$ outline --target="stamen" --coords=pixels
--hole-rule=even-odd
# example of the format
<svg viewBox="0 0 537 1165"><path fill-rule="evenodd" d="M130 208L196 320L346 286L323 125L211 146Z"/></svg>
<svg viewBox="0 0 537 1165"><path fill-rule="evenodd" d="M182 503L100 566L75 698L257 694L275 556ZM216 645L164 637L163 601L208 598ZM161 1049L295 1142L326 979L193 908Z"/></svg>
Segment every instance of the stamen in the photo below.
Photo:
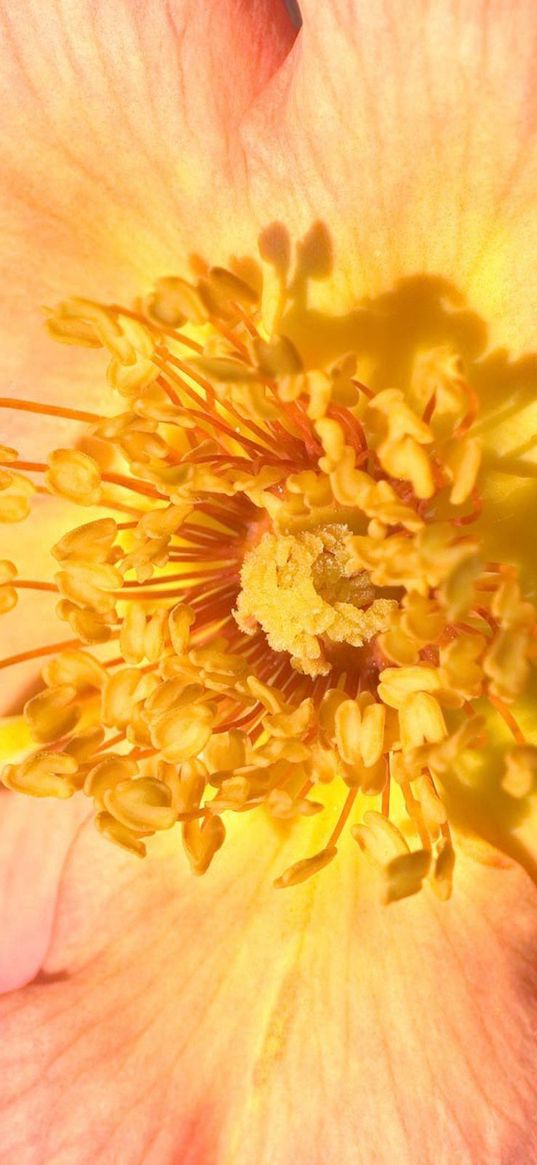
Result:
<svg viewBox="0 0 537 1165"><path fill-rule="evenodd" d="M348 793L345 802L338 819L337 823L332 832L326 844L326 849L335 848L351 812L353 806L358 792L358 788L351 788Z"/></svg>
<svg viewBox="0 0 537 1165"><path fill-rule="evenodd" d="M9 667L16 664L51 654L55 654L63 650L80 647L81 643L80 639L72 639L70 640L65 640L35 648L22 652L13 655L0 660L0 669Z"/></svg>
<svg viewBox="0 0 537 1165"><path fill-rule="evenodd" d="M461 751L487 746L487 725L473 705L482 698L500 715L515 740L505 752L504 791L526 797L537 777L537 757L510 709L524 692L535 657L536 614L520 592L517 569L508 563L482 561L479 533L461 531L485 513L480 449L474 433L479 400L454 352L444 348L417 356L407 392L393 386L376 392L355 378L356 357L305 370L300 354L287 336L269 333L259 294L233 272L201 266L197 283L166 276L136 309L69 298L52 313L47 326L56 339L108 351L108 385L120 397L115 416L3 397L0 406L87 423L103 450L98 462L80 449L56 449L45 462L24 460L12 449L0 449L0 518L13 523L28 516L33 493L54 493L82 506L99 506L104 516L67 533L52 550L59 566L53 581L17 578L14 562L0 562L0 611L10 611L24 589L56 594L58 615L77 636L1 659L0 669L43 656L44 689L26 704L25 716L37 748L3 774L8 788L31 795L88 796L95 806L95 823L104 837L143 858L154 834L179 824L193 872L205 873L224 841L226 815L256 809L289 821L299 857L274 883L279 888L298 885L333 861L353 808L376 799L350 830L365 858L382 871L383 901L394 902L427 886L443 900L450 895L455 852L443 797ZM307 857L309 817L327 810L334 798L309 799L316 785L344 782L348 791L324 849ZM284 318L286 283L282 274L274 320ZM109 642L117 655L103 662L99 645ZM41 476L35 487L25 473Z"/></svg>
<svg viewBox="0 0 537 1165"><path fill-rule="evenodd" d="M527 740L513 715L503 702L489 691L488 695L488 699L492 706L496 709L507 726L518 744L523 745L527 745Z"/></svg>
<svg viewBox="0 0 537 1165"><path fill-rule="evenodd" d="M0 408L30 412L43 415L57 416L63 419L71 419L77 421L91 423L99 423L103 418L98 414L86 411L32 401L13 398L0 397Z"/></svg>

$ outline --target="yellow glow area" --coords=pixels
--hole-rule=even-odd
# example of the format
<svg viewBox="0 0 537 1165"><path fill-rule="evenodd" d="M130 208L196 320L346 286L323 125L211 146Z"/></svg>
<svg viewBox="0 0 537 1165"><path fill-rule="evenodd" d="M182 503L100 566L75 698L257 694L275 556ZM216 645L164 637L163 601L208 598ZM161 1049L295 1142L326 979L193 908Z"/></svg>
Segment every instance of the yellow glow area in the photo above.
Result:
<svg viewBox="0 0 537 1165"><path fill-rule="evenodd" d="M530 499L533 483L510 476L513 456L526 464L528 449L515 446L533 413L527 401L511 411L522 419L513 430L505 388L512 370L504 357L484 357L485 331L445 281L415 279L339 318L322 311L308 284L327 281L331 258L321 229L298 248L294 270L284 230L277 223L261 237L262 264L245 258L224 269L193 261L194 278L167 276L130 308L71 297L50 313L47 326L56 341L106 350L116 413L85 418L90 427L78 448L58 449L41 464L6 451L5 514L30 512L33 475L42 474L43 488L92 515L51 547L56 572L42 580L23 577L9 561L3 565L3 604L7 611L27 589L56 596L58 616L73 636L65 649L31 647L24 658L44 656L43 687L24 706L29 738L3 774L7 787L33 796L85 794L94 804L96 825L104 836L140 858L156 847L152 838L181 836L194 874L205 873L225 841L241 834L244 822L268 817L276 837L288 839L291 861L274 879L278 889L298 885L332 864L342 846L361 851L379 880L385 902L414 895L425 881L442 901L450 895L455 855L451 826L509 846L533 789L537 754L531 739L531 677L535 654L535 610L518 583L526 553L515 560L512 531L522 532L521 497ZM40 401L11 405L42 412ZM496 522L503 505L510 521Z"/></svg>
<svg viewBox="0 0 537 1165"><path fill-rule="evenodd" d="M5 760L12 760L25 754L32 744L32 736L29 728L22 715L0 720L0 759Z"/></svg>

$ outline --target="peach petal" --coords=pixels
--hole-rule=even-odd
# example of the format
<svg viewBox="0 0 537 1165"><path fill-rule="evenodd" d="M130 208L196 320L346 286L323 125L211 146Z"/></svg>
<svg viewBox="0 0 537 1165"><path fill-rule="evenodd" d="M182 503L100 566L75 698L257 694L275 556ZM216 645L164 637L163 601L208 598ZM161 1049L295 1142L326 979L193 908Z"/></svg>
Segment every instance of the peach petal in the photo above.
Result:
<svg viewBox="0 0 537 1165"><path fill-rule="evenodd" d="M0 952L0 992L11 991L23 985L36 975L46 954L53 924L58 884L66 854L86 809L78 802L68 806L58 803L39 804L3 790L0 794L0 930L2 937Z"/></svg>
<svg viewBox="0 0 537 1165"><path fill-rule="evenodd" d="M245 229L244 168L234 140L237 123L286 55L295 33L282 5L266 0L223 0L209 5L190 0L121 2L112 6L92 0L61 0L45 7L36 0L17 6L0 4L3 131L2 136L2 356L10 383L4 391L56 401L77 398L99 403L94 355L56 347L43 334L40 306L74 293L114 300L128 299L146 289L157 276L183 269L190 251L206 251L216 262L226 259Z"/></svg>
<svg viewBox="0 0 537 1165"><path fill-rule="evenodd" d="M152 1165L252 1165L337 1161L339 1165L433 1165L533 1162L535 1138L535 970L533 956L537 918L537 892L517 866L499 870L460 858L455 898L445 905L422 895L382 910L376 903L370 881L348 841L339 860L310 883L285 892L272 892L269 881L287 859L268 827L240 823L205 879L191 879L181 854L167 854L140 865L113 852L86 830L74 848L65 873L51 948L41 980L3 1001L2 1136L6 1157L30 1165L107 1165L114 1161Z"/></svg>
<svg viewBox="0 0 537 1165"><path fill-rule="evenodd" d="M66 855L81 822L87 814L87 808L76 799L67 805L56 802L37 802L0 789L0 993L16 989L33 978L41 966L46 955L52 929L59 883ZM2 722L0 730L0 762L14 757L27 746L27 732L20 718Z"/></svg>
<svg viewBox="0 0 537 1165"><path fill-rule="evenodd" d="M324 220L335 238L340 297L343 303L390 288L399 277L420 272L440 274L454 281L493 328L496 341L521 350L534 342L537 157L535 128L537 112L534 54L537 10L529 0L513 5L500 0L457 5L448 0L428 0L418 5L402 5L392 0L378 7L361 0L302 0L303 27L287 61L262 94L242 128L247 151L251 197L260 219L280 217L295 235L302 233L317 217Z"/></svg>

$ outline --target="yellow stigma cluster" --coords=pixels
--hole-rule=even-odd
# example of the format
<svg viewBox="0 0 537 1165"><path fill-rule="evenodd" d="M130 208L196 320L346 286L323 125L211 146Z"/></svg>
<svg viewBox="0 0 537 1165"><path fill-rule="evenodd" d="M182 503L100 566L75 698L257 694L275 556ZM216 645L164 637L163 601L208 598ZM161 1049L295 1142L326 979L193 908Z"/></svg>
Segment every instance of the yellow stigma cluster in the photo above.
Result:
<svg viewBox="0 0 537 1165"><path fill-rule="evenodd" d="M246 555L241 572L241 587L235 616L239 626L246 634L253 635L259 625L265 631L269 645L276 652L288 652L292 666L298 671L311 676L328 674L332 668L323 646L323 639L329 644L344 643L358 648L389 626L390 617L397 605L396 601L377 597L366 571L356 571L352 564L346 536L347 526L329 526L288 535L265 533L257 547Z"/></svg>
<svg viewBox="0 0 537 1165"><path fill-rule="evenodd" d="M535 610L521 595L514 567L486 560L471 526L480 514L480 447L471 430L478 406L456 354L444 348L417 356L408 391L389 386L375 393L357 379L354 354L322 367L305 367L297 347L285 335L285 286L274 331L263 325L263 284L255 267L236 271L198 266L197 280L161 279L150 296L130 309L70 298L51 315L48 331L60 341L104 348L109 353L108 380L119 405L115 416L66 413L87 420L89 436L81 448L57 449L44 464L22 461L12 449L2 449L0 516L10 522L27 516L33 487L26 474L42 474L47 490L84 506L103 506L106 515L75 528L51 549L58 565L53 585L17 578L13 562L0 563L0 610L10 610L23 586L57 590L59 615L75 637L44 664L44 689L23 710L37 748L3 773L7 787L30 795L68 797L80 791L93 801L98 829L114 842L143 857L152 834L180 825L192 869L203 874L224 840L226 814L255 810L295 823L306 853L275 882L283 887L302 881L332 860L345 822L366 857L381 871L386 902L417 892L425 880L442 899L450 894L454 852L442 791L455 759L466 749L484 747L492 708L509 725L515 740L504 748L504 787L519 797L532 787L537 767L537 751L525 741L508 706L521 697L535 653ZM307 820L340 799L342 813L320 852L307 853Z"/></svg>

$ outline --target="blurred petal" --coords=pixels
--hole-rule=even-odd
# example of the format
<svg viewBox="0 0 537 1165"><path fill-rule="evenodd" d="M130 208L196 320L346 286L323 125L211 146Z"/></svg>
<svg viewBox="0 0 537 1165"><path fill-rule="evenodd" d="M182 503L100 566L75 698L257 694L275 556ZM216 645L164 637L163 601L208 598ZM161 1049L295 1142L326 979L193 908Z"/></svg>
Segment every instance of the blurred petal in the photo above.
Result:
<svg viewBox="0 0 537 1165"><path fill-rule="evenodd" d="M400 276L431 271L453 280L494 329L494 339L520 350L534 342L537 157L535 56L536 8L529 0L511 4L501 0L479 0L459 6L448 0L430 0L411 6L391 1L375 6L360 0L302 0L303 27L289 59L262 95L244 126L252 198L261 222L280 217L294 234L300 234L316 218L324 219L336 239L342 298L348 301L389 288Z"/></svg>
<svg viewBox="0 0 537 1165"><path fill-rule="evenodd" d="M2 789L0 795L0 992L10 991L21 986L36 975L46 955L51 934L59 882L67 851L86 812L86 807L77 800L67 804L56 802L40 802L18 796ZM11 759L27 745L27 731L18 719L0 726L0 760Z"/></svg>
<svg viewBox="0 0 537 1165"><path fill-rule="evenodd" d="M348 839L340 859L311 882L282 893L271 890L270 881L286 860L269 827L240 820L208 876L196 881L188 875L178 854L134 865L86 830L73 851L65 873L45 980L4 1000L2 1131L6 1158L42 1165L53 1159L65 1165L133 1165L143 1159L145 1165L252 1165L337 1161L339 1165L435 1165L532 1162L535 1139L535 976L532 958L537 920L537 893L518 867L499 869L460 859L454 900L444 905L423 895L383 910L376 904L372 883Z"/></svg>

